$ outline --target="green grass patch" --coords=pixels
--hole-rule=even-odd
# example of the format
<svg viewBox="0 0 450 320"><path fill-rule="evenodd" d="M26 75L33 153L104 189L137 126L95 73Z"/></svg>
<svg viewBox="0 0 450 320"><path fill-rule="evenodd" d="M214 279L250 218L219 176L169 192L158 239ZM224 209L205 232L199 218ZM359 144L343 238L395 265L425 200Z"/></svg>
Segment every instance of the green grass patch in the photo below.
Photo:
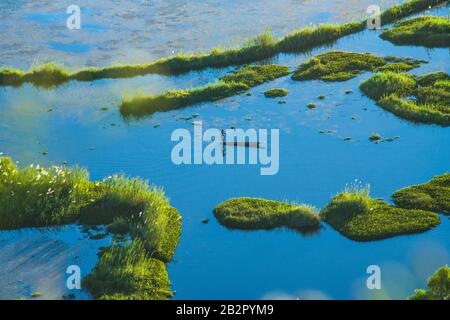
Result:
<svg viewBox="0 0 450 320"><path fill-rule="evenodd" d="M287 96L289 92L288 90L281 88L275 88L267 90L264 93L265 97L270 98L274 98Z"/></svg>
<svg viewBox="0 0 450 320"><path fill-rule="evenodd" d="M156 112L163 112L177 109L202 102L215 101L238 94L246 91L253 87L289 74L289 68L277 65L269 65L253 66L254 65L240 68L229 74L221 78L219 82L202 88L197 88L186 90L171 90L159 95L142 95L133 97L129 99L125 98L122 102L120 108L121 114L125 117L139 117L151 115Z"/></svg>
<svg viewBox="0 0 450 320"><path fill-rule="evenodd" d="M224 202L214 209L214 213L220 223L227 227L235 229L244 229L249 230L264 229L268 230L280 227L286 227L306 232L310 231L314 231L320 228L320 219L314 208L304 205L298 205L256 198L235 198Z"/></svg>
<svg viewBox="0 0 450 320"><path fill-rule="evenodd" d="M162 261L152 258L150 254L146 251L143 244L139 241L133 241L133 243L122 246L115 245L107 249L100 254L100 260L89 275L83 281L83 286L92 294L95 299L134 300L163 300L171 298L173 294L170 289L170 283L165 265Z"/></svg>
<svg viewBox="0 0 450 320"><path fill-rule="evenodd" d="M396 205L399 207L407 209L418 209L449 214L450 214L450 174L448 173L434 178L430 181L426 183L408 187L395 192L392 197Z"/></svg>
<svg viewBox="0 0 450 320"><path fill-rule="evenodd" d="M418 60L407 58L402 58L390 56L385 58L381 58L368 53L360 53L337 51L332 51L321 54L314 57L299 66L292 76L293 80L301 81L312 80L320 80L328 82L346 81L355 77L366 71L378 71L376 72L386 71L405 72L418 67L427 61Z"/></svg>
<svg viewBox="0 0 450 320"><path fill-rule="evenodd" d="M279 53L298 52L305 52L316 47L332 43L345 36L363 31L367 26L366 20L337 25L322 25L315 27L307 27L293 32L280 39L276 39L267 31L248 41L241 48L223 50L217 47L208 53L192 54L180 54L172 57L161 59L150 64L118 65L102 68L90 68L69 72L62 67L52 64L34 68L27 72L15 69L7 68L0 69L0 86L19 86L25 83L31 83L38 86L51 87L71 80L84 81L91 81L108 78L127 78L152 74L173 75L211 67L219 68L250 63L270 58ZM384 25L427 9L431 6L437 5L447 2L444 0L411 0L400 5L394 6L382 13L381 20Z"/></svg>
<svg viewBox="0 0 450 320"><path fill-rule="evenodd" d="M320 80L332 82L337 81L345 81L353 78L365 71L371 71L379 67L386 65L387 62L383 59L370 54L363 54L350 52L332 51L314 57L301 65L293 74L292 79L300 81L309 80Z"/></svg>
<svg viewBox="0 0 450 320"><path fill-rule="evenodd" d="M437 270L428 280L427 286L427 290L420 289L416 291L414 295L408 298L411 300L450 300L450 268L446 265Z"/></svg>
<svg viewBox="0 0 450 320"><path fill-rule="evenodd" d="M450 81L448 75L441 72L428 74L420 77L392 72L385 72L376 74L369 79L361 83L360 88L365 95L376 101L378 105L404 119L419 123L437 124L443 126L450 126Z"/></svg>
<svg viewBox="0 0 450 320"><path fill-rule="evenodd" d="M350 188L335 196L327 206L321 211L321 217L335 229L350 239L358 241L370 241L383 239L400 235L423 232L437 226L440 222L440 217L432 212L420 210L410 210L393 207L382 200L370 198L368 186L361 188Z"/></svg>
<svg viewBox="0 0 450 320"><path fill-rule="evenodd" d="M398 23L391 29L385 31L381 34L381 38L392 42L397 45L419 45L429 47L450 47L450 20L446 17L422 16Z"/></svg>
<svg viewBox="0 0 450 320"><path fill-rule="evenodd" d="M165 293L171 291L166 282L149 280L146 285L119 276L127 274L129 269L142 273L134 275L141 280L153 276L163 280L165 272L165 262L170 261L178 244L181 230L181 219L177 210L170 205L162 190L149 186L147 182L136 178L130 179L123 176L112 176L100 182L91 182L87 171L83 169L52 166L48 168L33 166L19 169L10 158L0 157L0 230L10 230L27 227L37 227L52 226L73 223L80 223L84 225L108 225L108 229L113 232L130 234L132 241L131 247L112 249L113 255L119 255L123 266L111 265L111 276L117 273L118 278L106 280L93 274L90 280L90 288L103 288L98 292L92 292L96 297L133 298L169 297ZM116 263L117 261L103 254L98 267L101 275L109 263ZM121 283L129 289L131 285L136 285L128 297L122 289ZM155 287L152 292L149 288L153 283L162 287ZM150 270L143 270L146 264ZM98 280L99 284L94 284Z"/></svg>

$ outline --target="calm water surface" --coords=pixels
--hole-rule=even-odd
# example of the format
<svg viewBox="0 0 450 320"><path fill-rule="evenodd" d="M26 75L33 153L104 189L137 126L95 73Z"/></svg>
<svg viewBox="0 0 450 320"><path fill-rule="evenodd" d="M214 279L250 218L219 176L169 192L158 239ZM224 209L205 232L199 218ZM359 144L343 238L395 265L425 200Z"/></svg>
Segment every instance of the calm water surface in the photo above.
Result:
<svg viewBox="0 0 450 320"><path fill-rule="evenodd" d="M327 204L330 197L355 180L371 184L373 196L388 199L396 189L425 181L450 169L449 129L430 125L414 125L384 111L362 95L358 88L360 82L370 76L369 72L344 83L325 83L317 81L295 82L286 77L252 89L253 96L238 96L213 103L205 103L180 110L160 114L138 121L125 122L119 115L118 106L122 96L142 92L158 93L169 89L201 86L232 70L232 68L203 70L176 77L152 75L132 79L104 80L88 83L72 82L53 90L41 90L29 85L18 88L0 88L0 151L26 165L32 163L82 165L90 170L92 179L98 179L119 172L142 177L164 188L172 203L183 214L183 229L180 245L168 270L178 299L330 298L335 299L368 298L404 298L425 285L426 279L437 267L450 262L450 220L442 215L442 224L429 232L368 243L350 241L326 225L318 234L305 237L290 230L244 232L228 230L217 223L212 213L214 206L231 197L251 196L308 203L319 208ZM178 10L177 1L147 2L149 7L127 15L123 12L110 17L105 12L98 16L119 24L122 19L138 19L140 14L165 21L148 23L156 41L142 41L143 50L150 56L166 56L169 40L177 47L208 48L220 42L231 43L242 35L254 35L266 24L280 32L296 27L299 15L312 22L349 20L357 10L366 6L364 1L355 1L354 9L344 5L347 1L283 1L275 7L284 14L273 15L275 4L248 3L256 12L233 13L237 5L232 0L217 10L212 0L203 5L183 1L187 8L184 17ZM280 128L280 172L274 176L259 176L259 166L174 166L170 160L172 130L179 128L193 129L190 121L180 119L198 112L205 127ZM129 43L136 43L145 28L135 22L127 23L127 31L118 31L118 26L93 26L90 32L100 34L92 37L94 49L72 54L67 46L49 45L47 41L58 42L58 30L47 31L60 17L51 15L56 7L49 5L45 14L32 13L38 4L29 2L26 10L9 1L1 3L2 12L42 27L42 38L16 37L0 44L1 61L11 65L24 66L37 53L73 64L110 64L112 58L102 58L102 53L129 62L141 59L136 54L129 60L119 50ZM303 55L280 55L271 61L294 68L311 56L333 49L373 53L380 56L395 55L428 60L428 64L412 71L418 74L433 71L450 71L449 49L427 49L420 47L397 47L379 38L379 32L365 32L339 40L332 47L316 49ZM366 268L373 263L382 267L383 290L375 292L366 289ZM263 92L270 87L288 88L287 104L281 105L275 100L264 98ZM22 241L35 242L35 237L25 234L0 233L0 247ZM385 137L401 136L396 142L373 144L367 138L376 131ZM35 53L10 54L6 47L34 48ZM12 299L25 289L14 290L10 285L8 293ZM207 23L223 25L218 36ZM448 15L448 7L432 11L438 15ZM312 100L319 105L311 111L306 106ZM86 258L88 270L94 264L92 258ZM334 134L320 134L319 130L333 130ZM206 226L200 222L205 217L211 220ZM316 99L321 94L328 95L324 101ZM42 150L48 150L48 156L41 155ZM111 48L101 47L112 41ZM350 88L355 93L345 95Z"/></svg>

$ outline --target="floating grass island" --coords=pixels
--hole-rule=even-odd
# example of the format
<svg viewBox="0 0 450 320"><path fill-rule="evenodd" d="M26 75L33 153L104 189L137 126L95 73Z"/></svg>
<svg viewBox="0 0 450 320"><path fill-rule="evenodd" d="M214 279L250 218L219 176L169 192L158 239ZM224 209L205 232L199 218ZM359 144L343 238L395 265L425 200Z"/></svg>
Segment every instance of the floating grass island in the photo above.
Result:
<svg viewBox="0 0 450 320"><path fill-rule="evenodd" d="M393 28L385 31L380 35L382 39L390 41L397 45L419 45L429 47L450 47L450 20L445 17L423 16L397 23Z"/></svg>
<svg viewBox="0 0 450 320"><path fill-rule="evenodd" d="M0 218L0 230L10 230L28 227L44 227L75 223L86 225L111 225L127 229L132 239L131 243L121 247L113 246L101 254L100 260L86 280L86 286L95 298L154 299L170 298L171 294L165 263L170 261L178 244L181 228L181 219L177 210L171 206L161 190L149 187L147 183L139 179L129 179L122 176L113 176L101 182L90 182L87 171L79 168L52 167L48 168L37 167L18 168L10 158L0 157L0 164Z"/></svg>
<svg viewBox="0 0 450 320"><path fill-rule="evenodd" d="M384 200L370 198L368 188L356 189L347 190L333 197L331 201L321 212L321 217L335 229L350 239L358 241L370 241L383 239L405 234L419 233L430 229L436 226L440 223L440 217L436 214L432 212L420 210L412 210L397 208L387 204Z"/></svg>
<svg viewBox="0 0 450 320"><path fill-rule="evenodd" d="M230 74L222 77L218 83L212 84L202 88L197 88L186 90L172 90L160 95L142 95L123 100L119 110L124 117L131 117L129 116L140 117L150 115L156 112L162 112L181 108L190 105L202 102L211 101L215 101L238 94L242 93L256 86L276 79L289 74L289 68L284 66L274 65L255 65L239 68Z"/></svg>
<svg viewBox="0 0 450 320"><path fill-rule="evenodd" d="M236 198L223 202L214 209L214 213L220 223L228 228L252 230L263 229L267 230L282 227L286 227L306 232L314 231L320 228L320 220L319 216L313 207L305 205L297 205L274 201L256 198Z"/></svg>
<svg viewBox="0 0 450 320"><path fill-rule="evenodd" d="M409 297L410 300L450 300L450 268L446 265L437 270L428 280L427 287L429 288L426 290L421 289L417 290L413 296Z"/></svg>
<svg viewBox="0 0 450 320"><path fill-rule="evenodd" d="M361 53L337 51L333 51L320 54L299 66L292 76L293 80L301 81L312 80L320 80L328 82L346 81L354 78L365 71L389 71L404 72L419 67L421 63L426 62L407 58L389 57L385 58L381 58L368 53ZM392 64L387 64L390 62L396 62Z"/></svg>
<svg viewBox="0 0 450 320"><path fill-rule="evenodd" d="M426 183L408 187L394 193L392 196L395 203L398 207L409 209L418 209L442 213L446 214L450 214L450 173L447 173L434 178L430 181Z"/></svg>
<svg viewBox="0 0 450 320"><path fill-rule="evenodd" d="M48 88L59 85L72 80L81 81L91 81L108 78L127 78L152 74L173 75L211 67L218 68L255 62L272 57L279 53L300 52L305 52L313 48L331 43L345 36L363 31L368 24L365 20L338 25L322 25L315 27L310 27L297 30L280 39L275 39L270 33L265 32L246 43L241 48L224 50L217 48L208 53L185 55L180 54L172 57L161 59L149 64L117 65L101 68L88 68L72 72L57 64L49 64L33 67L29 72L6 67L0 69L0 86L19 86L25 83L31 83L37 86ZM392 7L381 14L381 23L385 25L440 4L446 3L446 0L412 0Z"/></svg>
<svg viewBox="0 0 450 320"><path fill-rule="evenodd" d="M450 126L450 79L449 75L443 72L430 73L420 77L416 77L412 75L389 72L375 74L369 79L361 83L360 88L365 95L376 101L378 105L387 110L404 119L419 123L437 124L443 126ZM407 100L404 99L411 96L411 99Z"/></svg>
<svg viewBox="0 0 450 320"><path fill-rule="evenodd" d="M287 96L289 92L288 90L281 88L275 88L267 90L264 93L265 97L270 98L274 98Z"/></svg>

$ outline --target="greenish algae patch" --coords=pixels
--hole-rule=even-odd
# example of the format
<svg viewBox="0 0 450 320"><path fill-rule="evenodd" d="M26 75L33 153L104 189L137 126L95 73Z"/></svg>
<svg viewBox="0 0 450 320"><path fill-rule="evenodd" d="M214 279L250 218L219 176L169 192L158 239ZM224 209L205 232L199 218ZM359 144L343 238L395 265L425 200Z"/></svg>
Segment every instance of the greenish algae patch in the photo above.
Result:
<svg viewBox="0 0 450 320"><path fill-rule="evenodd" d="M219 82L202 88L197 88L186 90L172 90L159 95L144 95L133 97L130 99L123 99L120 108L121 113L125 118L130 116L139 117L150 115L156 112L162 112L181 108L190 105L202 102L215 101L238 94L246 91L253 87L289 74L289 68L284 66L274 65L253 66L253 65L237 69L232 73L221 78Z"/></svg>
<svg viewBox="0 0 450 320"><path fill-rule="evenodd" d="M178 244L181 231L181 218L177 210L171 206L161 190L148 185L146 181L118 176L112 176L100 182L89 182L88 171L79 168L53 167L46 168L38 167L18 168L10 158L0 157L0 207L0 230L10 230L28 227L37 227L52 226L73 223L80 223L84 225L115 225L116 229L119 225L127 224L132 241L133 250L125 247L122 252L127 263L123 265L123 276L131 269L144 271L142 259L133 259L139 250L139 257L150 255L159 262L153 262L157 267L145 272L161 275L166 262L170 261ZM125 298L122 286L137 285L129 299L140 297L152 297L146 294L151 282L155 285L152 292L170 292L168 282L159 281L149 282L145 286L129 280L125 277L107 281L95 275L90 278L91 288L97 288L94 282L99 281L98 285L106 289L108 296ZM102 258L100 270L106 265L114 261ZM105 293L92 291L93 296L102 298ZM111 270L115 270L115 266L111 264ZM159 293L153 297L163 297Z"/></svg>
<svg viewBox="0 0 450 320"><path fill-rule="evenodd" d="M385 58L381 58L368 53L361 53L337 51L333 51L321 54L314 57L299 66L292 76L293 80L301 81L310 80L320 80L328 82L346 81L351 79L366 71L371 71L375 72L386 71L405 72L413 69L419 67L422 63L426 63L426 61L404 58L390 56Z"/></svg>
<svg viewBox="0 0 450 320"><path fill-rule="evenodd" d="M254 62L272 57L279 53L300 52L305 52L313 48L331 43L345 36L363 31L367 24L365 20L340 25L332 25L326 24L315 27L302 28L291 33L280 39L276 39L267 31L248 41L241 48L225 50L217 48L208 53L193 54L187 55L181 54L168 58L164 58L148 64L118 65L102 68L90 68L69 72L62 67L52 64L35 68L27 72L10 68L0 69L0 86L19 86L25 83L31 83L37 86L50 87L73 80L82 81L91 81L108 78L126 78L153 74L174 75L210 67L219 68ZM412 0L392 7L381 14L381 21L384 25L427 9L431 6L446 3L446 0Z"/></svg>
<svg viewBox="0 0 450 320"><path fill-rule="evenodd" d="M376 73L369 79L361 83L360 88L365 95L376 101L378 105L387 110L404 119L419 123L437 124L443 126L450 126L450 83L449 76L442 72L428 74L421 77L415 77L414 75L402 74L392 72Z"/></svg>
<svg viewBox="0 0 450 320"><path fill-rule="evenodd" d="M423 16L397 23L393 28L385 31L380 35L382 39L390 41L397 45L419 45L429 47L450 47L450 20L445 17Z"/></svg>
<svg viewBox="0 0 450 320"><path fill-rule="evenodd" d="M251 230L264 229L268 230L280 227L286 227L306 232L314 231L319 229L321 224L319 216L312 206L290 204L286 203L256 198L235 198L224 202L214 209L214 213L219 222L223 225L230 228Z"/></svg>
<svg viewBox="0 0 450 320"><path fill-rule="evenodd" d="M450 300L450 268L447 264L437 270L428 280L427 285L428 288L426 290L422 289L416 290L415 294L407 299L412 300Z"/></svg>
<svg viewBox="0 0 450 320"><path fill-rule="evenodd" d="M382 200L370 198L368 188L360 189L349 189L335 196L327 206L321 211L321 217L335 229L350 239L358 241L368 241L379 240L400 235L424 232L436 226L440 223L440 217L432 212L420 210L410 210L393 207Z"/></svg>
<svg viewBox="0 0 450 320"><path fill-rule="evenodd" d="M426 183L408 187L395 192L392 197L396 205L399 207L407 209L418 209L442 213L450 214L450 172L436 177Z"/></svg>
<svg viewBox="0 0 450 320"><path fill-rule="evenodd" d="M289 92L288 90L281 88L275 88L267 90L264 93L265 97L270 98L274 98L287 96Z"/></svg>

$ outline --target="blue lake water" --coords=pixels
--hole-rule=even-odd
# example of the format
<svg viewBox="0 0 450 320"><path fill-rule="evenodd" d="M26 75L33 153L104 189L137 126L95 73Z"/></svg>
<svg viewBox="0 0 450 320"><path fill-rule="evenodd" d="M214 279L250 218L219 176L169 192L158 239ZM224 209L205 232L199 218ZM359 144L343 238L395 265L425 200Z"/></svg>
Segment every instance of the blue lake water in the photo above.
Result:
<svg viewBox="0 0 450 320"><path fill-rule="evenodd" d="M325 298L337 299L368 298L406 298L415 288L424 287L427 279L436 268L450 262L450 220L443 215L441 226L425 233L361 244L347 239L326 225L318 234L306 236L287 230L243 232L229 230L219 225L212 214L212 208L231 197L250 196L307 203L321 208L347 184L357 180L371 185L372 196L389 200L393 191L413 184L421 183L450 170L450 129L431 125L415 125L384 111L359 92L359 83L371 76L368 72L350 81L339 83L325 83L318 81L295 82L285 77L252 89L253 96L242 95L212 103L205 103L179 110L157 114L144 120L124 122L117 109L122 97L140 92L157 93L170 89L202 86L229 72L233 67L194 72L176 77L153 75L128 79L103 80L90 83L72 82L51 90L41 90L28 85L18 88L0 88L0 153L11 156L22 164L59 164L65 161L88 168L94 180L119 172L142 177L163 188L173 204L183 215L183 229L179 247L168 269L176 299L198 299ZM280 128L280 170L276 176L260 176L259 166L209 166L205 165L175 166L171 160L171 133L178 128L192 129L192 122L180 119L198 112L205 128ZM406 46L397 47L379 38L379 31L366 31L359 34L341 39L331 46L300 55L280 55L270 61L294 68L312 56L332 49L371 53L381 56L391 55L406 56L430 61L411 73L421 74L432 71L450 71L449 50ZM366 287L366 268L374 263L382 269L382 291L369 291ZM310 8L311 3L304 1L315 23L334 18L336 11L319 6L315 11ZM286 88L290 92L283 105L264 97L263 92L272 87ZM386 137L401 136L397 141L374 144L367 140L373 132ZM447 15L449 7L433 10L435 15ZM312 101L317 103L317 108L310 110L305 106ZM0 240L12 241L7 234L0 233ZM34 18L43 23L53 23L52 19ZM333 134L320 134L319 130L334 130ZM200 223L205 217L211 219L208 225ZM17 241L28 237L26 233L21 237L15 236ZM321 94L327 95L325 100L316 99ZM40 153L45 150L49 153L45 156ZM201 41L210 41L207 36ZM344 94L351 89L353 94Z"/></svg>

